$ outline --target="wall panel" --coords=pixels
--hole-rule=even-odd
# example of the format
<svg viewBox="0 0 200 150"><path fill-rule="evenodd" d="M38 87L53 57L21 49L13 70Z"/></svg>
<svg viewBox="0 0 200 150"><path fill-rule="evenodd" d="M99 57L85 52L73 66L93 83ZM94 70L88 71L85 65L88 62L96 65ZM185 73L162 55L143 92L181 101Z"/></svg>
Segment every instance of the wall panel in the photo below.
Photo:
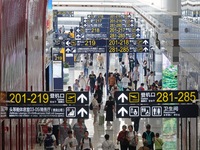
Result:
<svg viewBox="0 0 200 150"><path fill-rule="evenodd" d="M31 0L0 0L0 63L0 91L22 91L31 90L40 91L43 89L44 77L43 57L44 51L45 35L44 37L45 30L46 8L47 0L39 0L35 1ZM31 149L31 142L34 146L36 133L33 134L32 141L30 133L31 127L31 119L26 120L12 119L13 120L5 119L4 125L8 129L5 133L5 144L0 139L0 150L2 149L2 145L4 145L4 150L16 149L23 150L27 150ZM35 120L32 120L33 124L32 128L34 128ZM0 133L2 133L4 129L3 130L0 125ZM2 122L2 118L0 118L0 123Z"/></svg>

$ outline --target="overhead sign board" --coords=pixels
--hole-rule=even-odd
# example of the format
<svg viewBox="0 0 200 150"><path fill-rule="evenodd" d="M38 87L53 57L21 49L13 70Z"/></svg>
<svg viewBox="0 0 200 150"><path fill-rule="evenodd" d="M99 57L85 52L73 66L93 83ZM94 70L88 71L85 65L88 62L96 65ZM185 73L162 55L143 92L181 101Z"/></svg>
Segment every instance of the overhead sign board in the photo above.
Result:
<svg viewBox="0 0 200 150"><path fill-rule="evenodd" d="M53 16L56 17L74 17L74 11L63 11L53 10Z"/></svg>
<svg viewBox="0 0 200 150"><path fill-rule="evenodd" d="M8 107L7 116L9 118L89 118L89 110L88 106L54 106L56 107L46 106L10 106Z"/></svg>
<svg viewBox="0 0 200 150"><path fill-rule="evenodd" d="M105 53L107 48L106 46L106 42L108 41L104 40L79 40L77 41L76 42L76 52L79 53L86 53L90 52L97 53Z"/></svg>
<svg viewBox="0 0 200 150"><path fill-rule="evenodd" d="M179 91L116 91L115 94L116 103L119 104L130 104L151 103L191 103L195 100L198 99L198 92L195 90L183 90Z"/></svg>
<svg viewBox="0 0 200 150"><path fill-rule="evenodd" d="M83 105L88 105L89 103L89 97L88 92L7 92L7 96L8 104L11 105L18 104L16 105L23 104L27 104L36 105L47 104L51 105L54 104L58 104Z"/></svg>
<svg viewBox="0 0 200 150"><path fill-rule="evenodd" d="M117 105L116 114L117 118L132 118L136 117L145 118L185 118L190 117L190 118L199 116L198 115L198 106L196 105Z"/></svg>

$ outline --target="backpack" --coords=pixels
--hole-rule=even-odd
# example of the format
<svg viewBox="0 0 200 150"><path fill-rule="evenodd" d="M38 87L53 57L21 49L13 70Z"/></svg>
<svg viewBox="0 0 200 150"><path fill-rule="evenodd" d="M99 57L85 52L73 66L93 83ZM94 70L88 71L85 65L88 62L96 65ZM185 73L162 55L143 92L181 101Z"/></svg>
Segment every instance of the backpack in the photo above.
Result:
<svg viewBox="0 0 200 150"><path fill-rule="evenodd" d="M152 132L149 133L149 134L146 132L145 131L146 135L146 140L148 143L148 145L152 145L152 139L151 134Z"/></svg>
<svg viewBox="0 0 200 150"><path fill-rule="evenodd" d="M91 110L93 110L93 105L91 101L89 108Z"/></svg>
<svg viewBox="0 0 200 150"><path fill-rule="evenodd" d="M122 74L125 75L126 73L126 68L123 64L122 69Z"/></svg>
<svg viewBox="0 0 200 150"><path fill-rule="evenodd" d="M91 138L89 138L89 144L91 148ZM85 144L84 143L84 138L82 138L82 144ZM81 150L83 149L83 145L81 146Z"/></svg>
<svg viewBox="0 0 200 150"><path fill-rule="evenodd" d="M54 141L52 137L52 134L47 134L46 139L45 137L44 144L45 148L47 148L53 146Z"/></svg>

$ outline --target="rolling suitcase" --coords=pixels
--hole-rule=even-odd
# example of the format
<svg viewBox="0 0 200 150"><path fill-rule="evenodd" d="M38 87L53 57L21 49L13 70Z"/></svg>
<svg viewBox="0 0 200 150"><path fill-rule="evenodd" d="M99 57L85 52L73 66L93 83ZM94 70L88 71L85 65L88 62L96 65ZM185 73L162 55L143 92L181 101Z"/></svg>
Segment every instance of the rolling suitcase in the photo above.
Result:
<svg viewBox="0 0 200 150"><path fill-rule="evenodd" d="M100 113L99 116L99 125L103 125L104 123L105 118L103 113Z"/></svg>

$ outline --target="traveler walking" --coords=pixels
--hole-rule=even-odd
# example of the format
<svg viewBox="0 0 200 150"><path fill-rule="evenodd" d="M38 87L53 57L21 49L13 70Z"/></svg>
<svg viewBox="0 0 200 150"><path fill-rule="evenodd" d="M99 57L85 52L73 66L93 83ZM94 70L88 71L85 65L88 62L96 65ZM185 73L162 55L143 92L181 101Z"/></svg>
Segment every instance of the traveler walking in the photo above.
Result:
<svg viewBox="0 0 200 150"><path fill-rule="evenodd" d="M127 128L127 126L125 125L122 126L122 131L120 131L118 135L117 140L118 141L117 144L120 144L120 149L123 150L127 150L129 145L129 140L128 142L127 135L128 131L126 130Z"/></svg>
<svg viewBox="0 0 200 150"><path fill-rule="evenodd" d="M105 150L115 150L115 146L113 142L109 140L109 136L110 137L107 133L104 137L105 137L105 140L102 144L102 149Z"/></svg>
<svg viewBox="0 0 200 150"><path fill-rule="evenodd" d="M84 134L87 129L86 125L84 123L84 119L80 118L78 118L77 120L77 124L76 122L73 127L74 135L74 136L77 140L78 144L77 146L77 150L79 149L81 139L84 137Z"/></svg>
<svg viewBox="0 0 200 150"><path fill-rule="evenodd" d="M153 146L155 141L155 137L154 132L149 131L151 130L151 127L148 123L146 126L146 130L143 134L142 136L143 140L143 142L146 141L148 142L148 146L146 147L149 147L150 150L153 150Z"/></svg>

